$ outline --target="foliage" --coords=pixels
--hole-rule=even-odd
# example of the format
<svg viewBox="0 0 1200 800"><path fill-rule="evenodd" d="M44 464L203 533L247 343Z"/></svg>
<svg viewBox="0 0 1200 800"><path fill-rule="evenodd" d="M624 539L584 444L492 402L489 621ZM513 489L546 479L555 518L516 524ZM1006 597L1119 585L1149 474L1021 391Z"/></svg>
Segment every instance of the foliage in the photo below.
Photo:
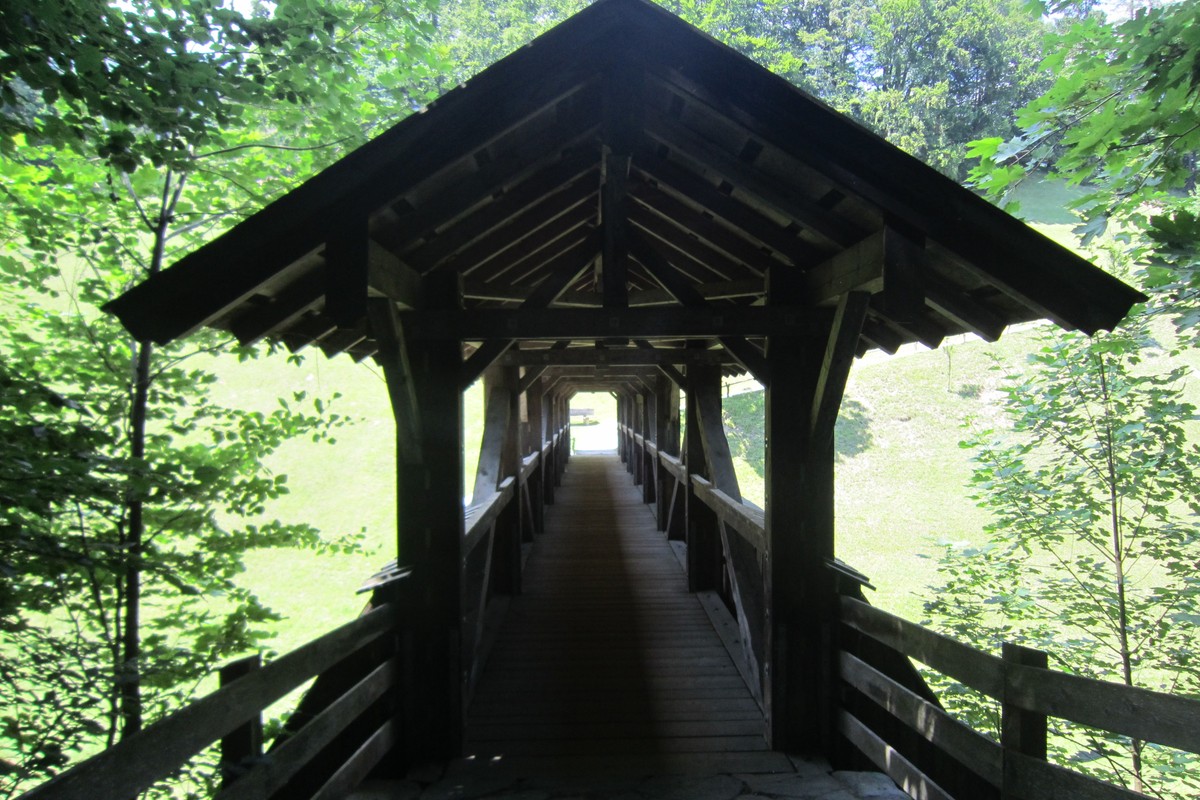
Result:
<svg viewBox="0 0 1200 800"><path fill-rule="evenodd" d="M833 0L817 3L793 3L780 0L721 2L714 0L660 0L667 9L841 111L847 112L905 149L956 178L962 174L964 144L980 137L1013 134L1010 111L1038 94L1046 83L1040 70L1042 21L1020 0ZM587 4L582 0L538 4L520 0L493 0L487 3L447 0L438 13L439 40L445 60L457 66L455 78L464 80Z"/></svg>
<svg viewBox="0 0 1200 800"><path fill-rule="evenodd" d="M1186 425L1197 418L1195 408L1182 397L1186 368L1143 361L1154 350L1141 317L1117 333L1088 338L1073 334L1048 340L1031 358L1031 371L1007 378L999 424L979 427L964 444L974 458L973 497L994 516L983 547L946 546L941 566L942 583L925 606L939 627L979 646L1011 640L1049 651L1060 667L1078 674L1163 691L1200 693L1200 654L1196 650L1200 608L1200 578L1195 575L1195 558L1200 549L1200 448L1187 442ZM1199 785L1181 772L1179 758L1136 742L1120 742L1093 732L1065 729L1058 757L1142 791L1145 785L1167 793ZM990 711L976 704L964 710L986 726Z"/></svg>
<svg viewBox="0 0 1200 800"><path fill-rule="evenodd" d="M1077 231L1086 243L1115 225L1119 237L1130 243L1133 254L1146 268L1141 276L1144 286L1156 294L1152 311L1172 317L1181 331L1200 331L1200 281L1195 254L1200 251L1196 180L1200 140L1200 4L1195 0L1141 9L1129 20L1113 26L1094 14L1079 19L1047 41L1044 67L1058 76L1048 91L1022 109L1017 118L1023 133L1006 141L995 137L975 142L971 153L981 159L971 176L978 186L999 199L1033 170L1044 167L1087 190L1071 204L1082 219Z"/></svg>
<svg viewBox="0 0 1200 800"><path fill-rule="evenodd" d="M347 548L353 541L326 541L310 525L258 520L267 502L287 492L286 477L267 475L259 463L285 440L302 435L324 442L343 421L319 400L295 393L270 414L223 407L208 398L215 376L187 366L191 355L228 347L209 335L160 349L132 340L98 306L336 157L343 146L361 141L375 125L405 114L429 94L421 86L436 64L423 44L430 27L423 5L282 3L244 11L221 2L88 4L57 0L6 5L0 40L0 172L4 327L0 353L7 402L0 411L0 435L5 445L0 508L0 563L11 578L2 606L2 793L17 792L61 768L75 753L107 745L178 705L219 660L258 643L273 614L235 582L245 552L260 547Z"/></svg>

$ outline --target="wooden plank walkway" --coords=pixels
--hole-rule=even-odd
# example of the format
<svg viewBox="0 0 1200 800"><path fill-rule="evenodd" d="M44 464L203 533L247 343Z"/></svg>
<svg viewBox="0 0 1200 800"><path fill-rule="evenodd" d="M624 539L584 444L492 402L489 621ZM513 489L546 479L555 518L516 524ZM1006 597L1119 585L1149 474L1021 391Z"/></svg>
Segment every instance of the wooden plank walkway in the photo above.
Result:
<svg viewBox="0 0 1200 800"><path fill-rule="evenodd" d="M577 759L635 761L647 772L686 772L690 764L706 770L755 772L791 770L785 755L767 751L762 714L695 595L688 593L683 570L616 455L572 457L554 506L546 508L546 531L535 544L524 574L524 595L514 599L469 708L466 752L480 758L522 759L524 763L547 765Z"/></svg>

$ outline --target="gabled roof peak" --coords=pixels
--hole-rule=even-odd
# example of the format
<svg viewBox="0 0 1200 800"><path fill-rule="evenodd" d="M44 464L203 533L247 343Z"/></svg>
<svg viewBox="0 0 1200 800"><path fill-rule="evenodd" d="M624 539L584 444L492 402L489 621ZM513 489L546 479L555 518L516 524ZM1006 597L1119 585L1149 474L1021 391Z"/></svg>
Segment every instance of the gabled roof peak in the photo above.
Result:
<svg viewBox="0 0 1200 800"><path fill-rule="evenodd" d="M801 309L833 305L849 290L872 296L858 349L892 349L909 340L936 346L946 334L971 331L992 340L1010 323L1044 316L1087 332L1114 326L1141 295L744 57L646 0L600 0L360 148L246 221L108 306L140 337L166 342L204 324L233 331L243 342L269 335L298 348L312 343L365 358L378 344L364 314L368 297L388 297L401 312L421 306L423 285L450 274L462 285L461 303L501 319L506 312L544 320L554 309L609 308L634 326L639 309L686 308L678 330L661 329L661 342L708 336L722 339L733 359L746 367L755 361L756 343L775 324L759 310L773 281L774 303ZM459 338L490 338L528 325L499 325L496 329L473 327ZM734 316L747 320L738 346L721 337ZM580 335L585 341L625 335L614 329ZM696 322L710 311L725 327Z"/></svg>

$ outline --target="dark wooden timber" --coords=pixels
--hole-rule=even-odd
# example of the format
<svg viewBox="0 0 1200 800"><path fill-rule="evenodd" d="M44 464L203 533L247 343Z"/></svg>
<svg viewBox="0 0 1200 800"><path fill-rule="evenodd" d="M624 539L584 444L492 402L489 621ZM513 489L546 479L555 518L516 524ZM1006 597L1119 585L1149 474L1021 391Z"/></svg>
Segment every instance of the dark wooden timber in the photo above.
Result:
<svg viewBox="0 0 1200 800"><path fill-rule="evenodd" d="M421 421L421 457L419 462L397 464L398 551L401 560L418 568L414 597L419 624L414 632L414 667L419 674L429 676L422 692L406 705L401 735L405 737L405 750L418 758L437 758L456 754L461 748L464 684L460 660L461 586L460 544L463 537L462 393L460 388L461 348L456 342L411 337L409 357ZM424 280L423 297L427 310L440 309L447 313L457 308L461 297L457 276L447 273Z"/></svg>
<svg viewBox="0 0 1200 800"><path fill-rule="evenodd" d="M262 754L262 723L261 714L257 714L242 726L222 737L220 746L222 786L226 787L243 775ZM261 668L262 664L261 655L255 654L232 662L221 667L219 671L219 680L222 688L241 677Z"/></svg>
<svg viewBox="0 0 1200 800"><path fill-rule="evenodd" d="M88 760L84 767L64 773L23 795L31 800L50 798L57 800L92 800L97 797L121 797L134 796L172 773L196 752L259 714L264 707L395 627L396 608L384 607L339 628L259 669L152 725Z"/></svg>
<svg viewBox="0 0 1200 800"><path fill-rule="evenodd" d="M1003 772L1015 774L1020 768L1012 762L1014 756L1046 762L1048 732L1046 714L1028 711L1009 701L1008 690L1013 688L1011 681L1006 681L1006 696L1003 700L1002 711L1001 742L1005 761ZM1045 670L1048 666L1048 655L1042 651L1006 642L1001 653L1005 663L1031 667ZM1004 797L1018 797L1015 793L1005 792Z"/></svg>
<svg viewBox="0 0 1200 800"><path fill-rule="evenodd" d="M766 536L769 555L764 576L765 601L774 621L769 629L772 670L764 683L764 696L769 710L772 742L776 747L821 748L831 739L833 722L829 688L833 666L828 656L834 609L833 580L823 564L834 555L833 514L834 485L833 476L834 454L832 436L817 441L811 422L818 421L819 392L824 378L825 392L842 390L833 382L844 377L826 368L827 343L808 338L777 336L769 338L766 356L773 376L765 392L766 477ZM792 271L774 268L769 275L769 303L797 292L801 278ZM826 316L827 337L837 337L830 318ZM826 653L822 658L804 657L805 653ZM796 420L809 420L811 424L796 424Z"/></svg>

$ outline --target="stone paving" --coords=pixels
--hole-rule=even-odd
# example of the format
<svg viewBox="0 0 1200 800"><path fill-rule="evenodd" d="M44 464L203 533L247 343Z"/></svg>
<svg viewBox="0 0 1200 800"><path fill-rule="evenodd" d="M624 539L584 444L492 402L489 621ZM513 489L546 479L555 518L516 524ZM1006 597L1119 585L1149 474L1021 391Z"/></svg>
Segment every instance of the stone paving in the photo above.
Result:
<svg viewBox="0 0 1200 800"><path fill-rule="evenodd" d="M548 776L530 777L521 771L485 764L458 762L445 766L430 766L415 770L403 781L376 781L363 784L346 800L905 800L908 796L882 773L833 771L824 760L792 757L794 771L773 773L686 775L638 775L636 769L616 769L574 775L563 772Z"/></svg>

